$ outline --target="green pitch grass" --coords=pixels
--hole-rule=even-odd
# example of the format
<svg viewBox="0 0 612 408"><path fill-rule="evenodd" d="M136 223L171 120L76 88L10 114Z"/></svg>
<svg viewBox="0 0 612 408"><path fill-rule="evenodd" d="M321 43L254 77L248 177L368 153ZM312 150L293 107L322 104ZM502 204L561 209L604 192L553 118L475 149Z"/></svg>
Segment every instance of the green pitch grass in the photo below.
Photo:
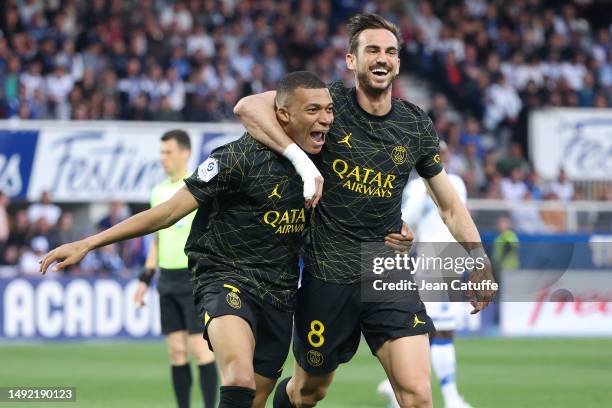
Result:
<svg viewBox="0 0 612 408"><path fill-rule="evenodd" d="M466 400L476 407L597 407L608 406L612 400L612 339L466 339L457 341L459 387ZM161 342L127 342L123 343L70 343L35 345L0 345L0 386L75 386L77 390L77 403L0 403L0 407L115 407L136 408L173 407L173 401L165 345ZM319 406L324 408L385 407L385 402L376 392L376 386L384 376L377 362L370 354L366 345L362 344L355 360L339 369L328 396ZM193 367L194 385L192 396L192 407L201 406L196 371ZM434 406L443 406L438 387L434 385ZM286 365L285 374L290 373L291 364Z"/></svg>

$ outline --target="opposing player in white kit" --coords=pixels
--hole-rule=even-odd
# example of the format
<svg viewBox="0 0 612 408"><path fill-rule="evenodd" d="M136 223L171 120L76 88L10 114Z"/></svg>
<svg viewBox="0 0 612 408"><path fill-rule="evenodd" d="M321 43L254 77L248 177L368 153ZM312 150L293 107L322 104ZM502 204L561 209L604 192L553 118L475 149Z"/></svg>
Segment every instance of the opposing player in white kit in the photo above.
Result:
<svg viewBox="0 0 612 408"><path fill-rule="evenodd" d="M463 303L441 301L433 302L425 301L427 314L433 319L436 330L430 337L431 346L430 350L432 367L439 381L446 408L471 408L469 404L465 402L458 392L455 379L456 363L453 336L459 315L463 309ZM441 218L436 205L429 195L425 184L420 177L408 183L404 190L402 202L402 218L413 230L416 242L435 243L447 243L456 242ZM378 385L378 392L389 399L391 408L400 408L388 379ZM463 203L467 202L467 190L463 181L458 175L448 174L450 181ZM448 149L444 141L440 141L440 154L443 164L447 163Z"/></svg>

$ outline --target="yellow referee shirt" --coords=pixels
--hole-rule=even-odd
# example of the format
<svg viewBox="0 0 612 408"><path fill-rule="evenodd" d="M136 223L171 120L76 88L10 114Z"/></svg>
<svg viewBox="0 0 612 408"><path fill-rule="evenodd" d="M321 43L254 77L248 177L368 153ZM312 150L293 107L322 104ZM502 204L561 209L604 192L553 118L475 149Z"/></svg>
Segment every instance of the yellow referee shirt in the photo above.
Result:
<svg viewBox="0 0 612 408"><path fill-rule="evenodd" d="M160 268L167 269L183 269L188 267L188 259L184 252L185 243L186 243L196 211L194 211L177 222L171 227L158 231L158 264ZM151 196L151 207L158 205L171 198L180 188L184 186L183 178L187 177L190 175L187 174L174 183L169 179L164 180L153 188Z"/></svg>

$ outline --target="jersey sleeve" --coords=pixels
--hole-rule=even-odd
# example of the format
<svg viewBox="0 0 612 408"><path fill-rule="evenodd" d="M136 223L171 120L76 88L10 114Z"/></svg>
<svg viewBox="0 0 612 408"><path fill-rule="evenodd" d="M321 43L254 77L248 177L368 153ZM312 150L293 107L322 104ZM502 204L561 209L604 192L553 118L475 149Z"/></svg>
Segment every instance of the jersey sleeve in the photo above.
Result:
<svg viewBox="0 0 612 408"><path fill-rule="evenodd" d="M240 191L241 183L245 176L246 168L246 162L245 157L242 151L238 151L235 144L231 143L216 150L204 161L200 164L195 172L189 177L184 180L187 187L191 193L198 201L200 205L207 204L210 200L223 195L236 193Z"/></svg>
<svg viewBox="0 0 612 408"><path fill-rule="evenodd" d="M443 168L441 161L438 135L431 120L426 113L422 112L421 124L422 128L421 132L420 151L420 155L418 160L415 165L415 169L422 178L432 178L441 172Z"/></svg>

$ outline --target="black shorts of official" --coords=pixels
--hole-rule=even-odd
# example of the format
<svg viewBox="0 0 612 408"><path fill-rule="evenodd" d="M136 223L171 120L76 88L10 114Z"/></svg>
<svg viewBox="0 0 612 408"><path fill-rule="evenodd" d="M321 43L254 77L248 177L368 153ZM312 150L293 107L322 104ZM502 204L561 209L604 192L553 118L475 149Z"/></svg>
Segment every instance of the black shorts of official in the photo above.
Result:
<svg viewBox="0 0 612 408"><path fill-rule="evenodd" d="M226 315L239 316L248 322L254 334L255 344L253 363L255 373L271 379L279 378L289 351L292 333L293 313L281 310L243 289L241 285L233 282L208 284L201 290L196 291L196 300L200 314L205 323L204 332L204 337L208 342L208 326L214 318ZM212 345L209 340L208 345L212 349Z"/></svg>
<svg viewBox="0 0 612 408"><path fill-rule="evenodd" d="M362 302L360 283L344 285L326 282L312 277L307 273L303 273L302 284L298 292L294 323L293 353L298 364L309 374L320 375L328 374L336 369L338 365L349 361L357 351L362 333L373 355L387 340L430 333L434 331L433 322L426 313L425 306L421 301L409 302Z"/></svg>
<svg viewBox="0 0 612 408"><path fill-rule="evenodd" d="M203 326L196 310L190 276L188 269L162 269L158 283L159 300L160 306L161 330L164 335L178 331L186 331L190 334L199 334L203 333Z"/></svg>

